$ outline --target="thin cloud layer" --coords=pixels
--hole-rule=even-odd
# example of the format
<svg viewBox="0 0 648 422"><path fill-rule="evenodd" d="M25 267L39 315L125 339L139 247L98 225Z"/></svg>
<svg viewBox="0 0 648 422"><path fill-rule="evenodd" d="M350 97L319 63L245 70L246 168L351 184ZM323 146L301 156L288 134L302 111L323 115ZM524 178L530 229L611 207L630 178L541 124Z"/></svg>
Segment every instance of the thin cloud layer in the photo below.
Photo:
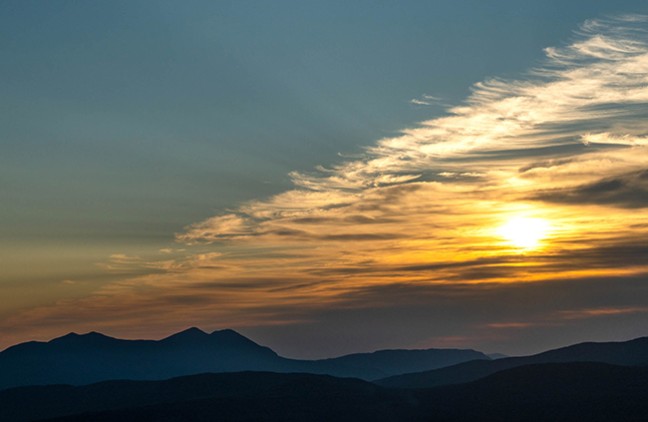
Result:
<svg viewBox="0 0 648 422"><path fill-rule="evenodd" d="M647 207L648 128L648 16L626 16L611 20L587 21L572 44L546 49L546 62L519 81L490 80L477 84L465 104L449 109L446 115L423 123L365 149L363 157L306 173L290 173L295 188L269 198L250 202L190 226L176 237L183 249L165 249L157 259L115 254L104 269L119 274L137 274L106 285L93 295L31 310L6 322L0 329L9 339L16 335L12 327L47 332L55 322L138 335L134 322L147 325L147 332L191 325L246 327L279 335L283 327L321 327L336 320L332 313L349 316L348 335L363 321L366 325L411 327L405 343L448 346L447 339L492 339L492 345L514 341L516 329L557 330L597 318L646 318L645 308L648 292L640 282L648 272L647 255L648 216L635 210ZM498 228L513 218L546 221L547 230L530 249L500 235ZM561 305L543 302L560 297L565 301ZM420 316L398 316L398 310Z"/></svg>
<svg viewBox="0 0 648 422"><path fill-rule="evenodd" d="M648 96L648 55L645 17L632 16L610 21L589 21L582 27L580 40L564 47L547 49L547 62L543 68L532 70L530 78L522 81L491 80L476 85L473 94L464 105L450 109L448 116L424 122L417 128L406 130L399 137L380 140L375 146L367 148L364 159L343 163L311 174L291 173L296 189L265 200L249 202L234 213L215 217L193 226L177 237L184 243L250 236L262 237L277 234L279 228L293 228L294 219L323 218L319 225L329 230L339 222L333 217L362 209L362 215L391 199L383 196L400 188L399 204L411 198L405 191L406 186L413 191L435 189L428 203L435 213L434 203L446 203L461 195L473 195L479 198L504 194L507 200L528 197L528 193L551 188L578 187L606 176L643 170L647 167L645 124ZM530 161L549 160L551 165L528 167Z"/></svg>
<svg viewBox="0 0 648 422"><path fill-rule="evenodd" d="M601 179L595 182L571 188L561 189L556 189L546 192L541 193L536 197L542 200L563 203L584 204L588 203L595 204L618 206L632 208L643 208L648 207L648 169L618 175L611 177Z"/></svg>

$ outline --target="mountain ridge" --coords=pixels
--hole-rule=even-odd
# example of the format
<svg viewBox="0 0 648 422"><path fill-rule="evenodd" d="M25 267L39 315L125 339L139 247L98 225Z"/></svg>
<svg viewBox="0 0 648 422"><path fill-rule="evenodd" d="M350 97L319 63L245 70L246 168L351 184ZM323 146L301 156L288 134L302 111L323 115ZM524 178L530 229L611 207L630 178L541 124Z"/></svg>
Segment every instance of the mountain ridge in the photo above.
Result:
<svg viewBox="0 0 648 422"><path fill-rule="evenodd" d="M0 389L24 385L70 384L79 385L114 379L143 380L158 380L178 376L208 372L233 372L250 370L280 372L301 372L339 376L348 376L369 380L417 370L431 369L479 358L487 358L483 353L467 349L396 350L377 351L371 354L358 354L320 360L303 360L286 358L231 329L216 330L208 333L194 326L159 340L128 340L111 337L94 331L82 334L71 333L43 342L27 342L12 346L0 352Z"/></svg>
<svg viewBox="0 0 648 422"><path fill-rule="evenodd" d="M579 362L595 362L627 366L648 366L648 337L639 337L628 341L606 342L585 342L554 349L528 356L503 358L492 360L476 360L427 371L397 375L374 381L386 387L409 388L428 388L443 385L470 382L490 375L500 371L531 364Z"/></svg>

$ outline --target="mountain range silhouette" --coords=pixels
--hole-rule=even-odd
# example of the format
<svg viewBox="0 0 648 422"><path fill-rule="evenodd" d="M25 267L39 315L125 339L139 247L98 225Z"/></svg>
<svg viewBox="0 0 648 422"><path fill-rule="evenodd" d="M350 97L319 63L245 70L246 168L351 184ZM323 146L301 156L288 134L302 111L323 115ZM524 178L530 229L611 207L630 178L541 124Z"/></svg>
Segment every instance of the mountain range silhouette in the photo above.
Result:
<svg viewBox="0 0 648 422"><path fill-rule="evenodd" d="M527 365L545 363L590 362L598 362L618 365L635 366L648 366L648 336L624 342L583 343L548 351L531 356L502 358L494 360L475 360L433 370L394 376L375 381L379 384L388 387L415 388L426 388L444 385L462 383L473 381L506 369Z"/></svg>
<svg viewBox="0 0 648 422"><path fill-rule="evenodd" d="M232 330L219 330L209 334L194 327L160 340L121 340L93 332L81 335L73 333L45 342L26 342L0 352L0 421L12 422L40 420L59 421L235 421L416 421L431 420L454 421L544 421L548 420L627 421L648 421L648 336L624 342L583 343L552 350L531 356L491 359L483 353L467 349L385 350L318 360L287 359Z"/></svg>
<svg viewBox="0 0 648 422"><path fill-rule="evenodd" d="M475 359L489 359L483 353L472 350L452 349L405 350L385 350L372 353L354 354L331 359L313 360L288 359L280 356L269 348L260 345L230 329L215 331L210 334L193 327L160 340L125 340L108 337L95 331L83 335L71 333L47 342L27 342L11 347L0 353L0 389L28 385L66 384L79 385L113 379L144 380L158 380L190 374L247 371L300 372L358 378L372 380L392 375L438 368Z"/></svg>

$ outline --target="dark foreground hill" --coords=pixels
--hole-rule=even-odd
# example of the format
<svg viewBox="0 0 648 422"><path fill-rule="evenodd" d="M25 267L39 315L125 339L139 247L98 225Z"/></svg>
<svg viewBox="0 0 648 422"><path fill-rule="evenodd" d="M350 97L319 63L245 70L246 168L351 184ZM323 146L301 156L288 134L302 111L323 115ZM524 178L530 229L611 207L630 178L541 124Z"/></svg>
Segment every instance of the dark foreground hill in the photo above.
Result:
<svg viewBox="0 0 648 422"><path fill-rule="evenodd" d="M260 345L232 330L222 330L208 334L196 328L192 328L160 340L123 340L110 337L95 332L83 335L72 333L48 342L28 342L11 347L0 353L0 389L18 386L60 384L82 385L111 379L158 380L189 374L246 371L305 372L371 380L402 373L427 370L475 359L488 359L484 354L471 350L445 349L413 350L391 350L316 361L288 359L280 356L270 349Z"/></svg>
<svg viewBox="0 0 648 422"><path fill-rule="evenodd" d="M568 362L599 362L617 365L634 366L648 366L648 336L624 342L583 343L544 352L536 355L523 357L505 358L494 360L476 360L434 370L400 375L375 381L380 385L390 387L413 388L425 388L451 384L464 383L479 379L503 370L531 364Z"/></svg>
<svg viewBox="0 0 648 422"><path fill-rule="evenodd" d="M562 363L524 366L503 371L472 383L417 390L387 389L358 379L344 379L321 375L264 373L254 372L198 375L162 381L112 381L86 386L61 386L21 387L0 392L0 420L10 422L52 418L57 421L127 422L132 421L332 421L547 421L579 420L596 421L645 421L648 417L648 368L624 367L595 363Z"/></svg>
<svg viewBox="0 0 648 422"><path fill-rule="evenodd" d="M297 420L309 420L304 417L312 411L316 414L336 415L342 412L351 415L367 414L380 420L380 415L387 411L393 396L387 390L359 379L337 378L324 375L300 374L285 374L262 372L244 372L240 373L205 374L176 378L164 381L111 381L85 386L57 386L21 387L0 392L0 421L23 421L65 415L86 413L71 420L202 420L236 419L237 415L258 420L270 416L279 418L286 415L303 416Z"/></svg>
<svg viewBox="0 0 648 422"><path fill-rule="evenodd" d="M431 406L426 408L429 412L444 416L438 420L449 421L570 421L648 421L648 367L625 367L593 362L573 362L527 365L501 371L480 380L469 383L421 390Z"/></svg>

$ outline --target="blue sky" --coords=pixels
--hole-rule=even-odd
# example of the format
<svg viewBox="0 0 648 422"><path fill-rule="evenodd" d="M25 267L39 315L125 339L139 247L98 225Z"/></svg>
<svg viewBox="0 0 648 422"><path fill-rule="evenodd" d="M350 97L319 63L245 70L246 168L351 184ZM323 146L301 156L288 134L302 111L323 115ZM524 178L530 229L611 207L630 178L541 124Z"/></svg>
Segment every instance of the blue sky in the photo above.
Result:
<svg viewBox="0 0 648 422"><path fill-rule="evenodd" d="M118 275L105 270L112 256L145 258L162 249L180 249L175 234L190 233L195 224L238 208L247 201L262 200L293 189L292 172L306 173L359 157L380 139L394 137L424 121L448 115L450 107L463 104L476 83L492 78L526 80L530 70L544 64L546 47L567 45L578 38L577 28L586 20L628 13L647 12L641 1L517 1L389 1L174 2L114 1L109 2L9 1L0 6L0 45L3 51L0 72L0 184L3 205L0 209L0 294L11 298L0 310L0 319L63 301L87 297L118 278L144 274L150 267L124 270ZM162 334L166 326L153 324L152 335ZM32 333L45 336L54 332L50 328ZM203 247L197 253L223 253ZM369 340L362 347L380 343Z"/></svg>

